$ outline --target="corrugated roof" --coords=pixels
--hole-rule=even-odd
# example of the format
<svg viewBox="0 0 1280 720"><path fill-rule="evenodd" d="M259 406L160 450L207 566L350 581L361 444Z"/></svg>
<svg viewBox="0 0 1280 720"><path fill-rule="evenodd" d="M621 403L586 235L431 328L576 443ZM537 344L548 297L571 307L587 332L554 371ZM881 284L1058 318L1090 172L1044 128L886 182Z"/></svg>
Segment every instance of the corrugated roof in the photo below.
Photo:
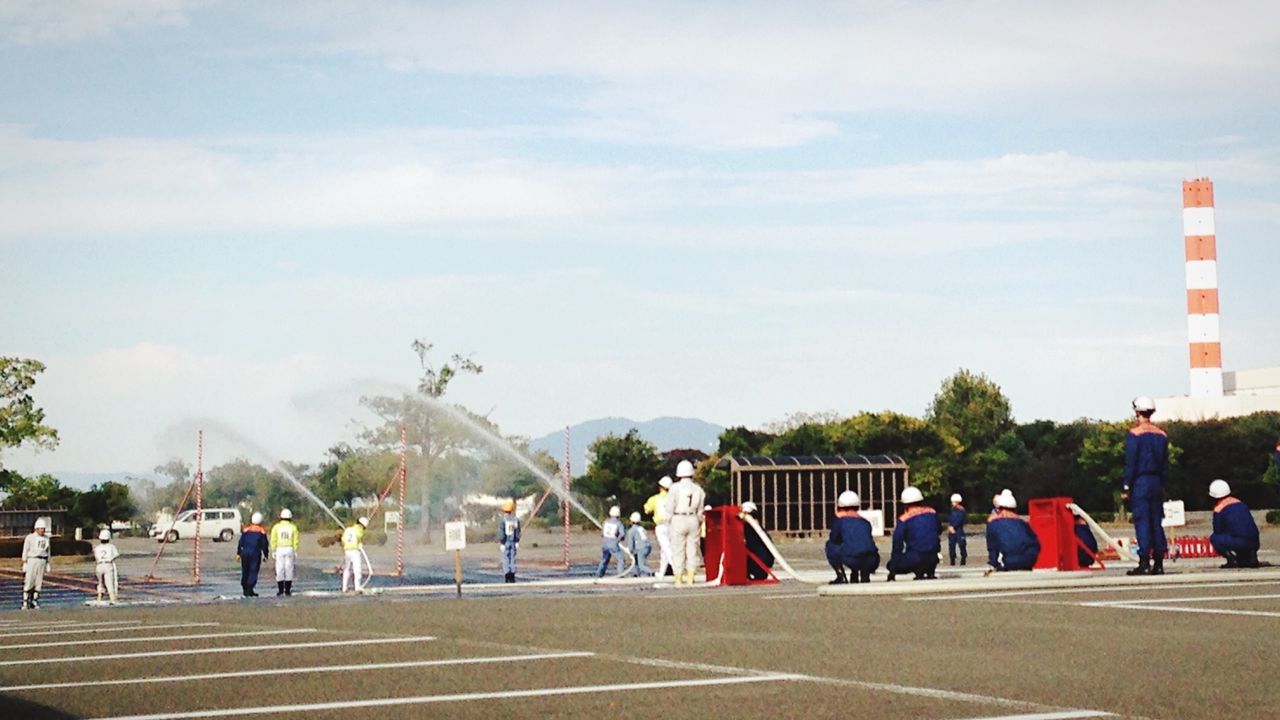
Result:
<svg viewBox="0 0 1280 720"><path fill-rule="evenodd" d="M733 466L740 468L799 467L855 468L860 467L907 467L907 463L897 454L882 454L880 455L829 455L821 456L815 455L793 456L726 456L717 463L717 468L724 469Z"/></svg>

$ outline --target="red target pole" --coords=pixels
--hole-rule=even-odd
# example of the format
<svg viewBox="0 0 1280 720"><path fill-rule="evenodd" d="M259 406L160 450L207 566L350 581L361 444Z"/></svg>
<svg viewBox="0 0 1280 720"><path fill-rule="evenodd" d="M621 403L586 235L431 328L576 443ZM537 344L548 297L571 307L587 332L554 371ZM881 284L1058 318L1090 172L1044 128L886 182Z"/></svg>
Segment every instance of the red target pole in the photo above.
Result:
<svg viewBox="0 0 1280 720"><path fill-rule="evenodd" d="M570 507L567 498L571 477L570 426L565 427L565 459L563 471L563 487L566 497L562 497L561 504L563 523L563 537L562 541L563 563L566 570L570 568L569 554L570 534Z"/></svg>
<svg viewBox="0 0 1280 720"><path fill-rule="evenodd" d="M194 565L193 570L194 584L199 585L201 581L201 567L200 562L202 510L203 458L203 431L198 429L197 452L197 467L195 479L196 529L194 541Z"/></svg>
<svg viewBox="0 0 1280 720"><path fill-rule="evenodd" d="M404 527L406 516L406 505L407 445L407 429L403 424L400 429L401 433L401 445L399 476L398 501L399 509L397 528L396 553L396 575L400 577L404 576Z"/></svg>

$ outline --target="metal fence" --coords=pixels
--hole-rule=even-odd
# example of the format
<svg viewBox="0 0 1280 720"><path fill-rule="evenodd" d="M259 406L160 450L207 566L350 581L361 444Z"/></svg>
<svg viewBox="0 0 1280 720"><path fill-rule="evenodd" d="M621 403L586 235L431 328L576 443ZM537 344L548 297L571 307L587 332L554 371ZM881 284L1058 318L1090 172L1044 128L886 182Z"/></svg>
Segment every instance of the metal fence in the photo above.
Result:
<svg viewBox="0 0 1280 720"><path fill-rule="evenodd" d="M909 483L909 467L900 456L889 454L870 456L856 455L820 456L726 456L715 467L729 470L731 502L736 505L749 500L759 505L760 520L770 532L791 536L804 536L828 532L833 518L837 496L846 489L859 493L862 509L883 511L886 527L891 527L899 512L899 495Z"/></svg>
<svg viewBox="0 0 1280 720"><path fill-rule="evenodd" d="M0 538L24 537L33 531L34 524L37 519L43 517L50 525L47 532L49 536L62 536L65 530L66 508L40 508L6 509L0 508Z"/></svg>

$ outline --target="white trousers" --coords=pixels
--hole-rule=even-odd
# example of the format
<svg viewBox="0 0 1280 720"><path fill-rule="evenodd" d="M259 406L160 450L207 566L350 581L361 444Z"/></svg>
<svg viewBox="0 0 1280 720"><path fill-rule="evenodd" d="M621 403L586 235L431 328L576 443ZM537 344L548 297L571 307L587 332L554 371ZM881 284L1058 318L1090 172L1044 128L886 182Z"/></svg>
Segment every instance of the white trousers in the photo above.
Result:
<svg viewBox="0 0 1280 720"><path fill-rule="evenodd" d="M363 564L361 550L347 550L344 554L344 560L342 582L342 591L347 592L350 578L354 578L354 589L359 592L362 588Z"/></svg>
<svg viewBox="0 0 1280 720"><path fill-rule="evenodd" d="M100 563L96 564L97 586L97 593L100 598L105 593L112 602L116 601L118 590L117 568L114 562Z"/></svg>
<svg viewBox="0 0 1280 720"><path fill-rule="evenodd" d="M672 562L674 571L677 578L681 577L685 572L696 572L700 563L699 541L701 524L697 515L674 515L670 522L670 532L672 548Z"/></svg>
<svg viewBox="0 0 1280 720"><path fill-rule="evenodd" d="M667 568L672 566L671 540L670 537L670 527L668 523L664 523L655 526L655 533L658 543L660 552L659 565L657 576L660 577L665 576Z"/></svg>
<svg viewBox="0 0 1280 720"><path fill-rule="evenodd" d="M293 582L295 575L295 568L296 554L293 548L281 548L276 551L275 564L275 574L277 582Z"/></svg>
<svg viewBox="0 0 1280 720"><path fill-rule="evenodd" d="M24 592L34 591L38 593L42 590L43 577L46 571L47 561L40 558L30 558L25 561L24 568L25 573L24 578Z"/></svg>

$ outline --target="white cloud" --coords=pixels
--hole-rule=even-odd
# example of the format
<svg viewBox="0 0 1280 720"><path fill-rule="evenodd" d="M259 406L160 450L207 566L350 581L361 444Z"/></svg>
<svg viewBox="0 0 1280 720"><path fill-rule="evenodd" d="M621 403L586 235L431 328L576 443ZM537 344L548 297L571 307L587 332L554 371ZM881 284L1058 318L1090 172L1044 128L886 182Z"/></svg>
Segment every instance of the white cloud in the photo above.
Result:
<svg viewBox="0 0 1280 720"><path fill-rule="evenodd" d="M1280 26L1274 4L1258 0L1218 5L1211 14L1189 1L1161 4L1118 2L1095 5L985 1L815 3L654 3L602 6L585 0L547 4L500 1L441 5L392 1L376 3L360 14L337 2L267 10L280 25L307 24L327 38L330 50L377 58L400 70L488 76L576 78L589 88L580 130L586 135L617 140L712 146L776 147L801 143L834 132L834 116L874 111L1051 112L1065 117L1191 115L1215 114L1220 103L1269 107L1273 101L1258 90L1280 72Z"/></svg>
<svg viewBox="0 0 1280 720"><path fill-rule="evenodd" d="M209 0L8 0L0 6L0 46L7 44L24 45L48 43L64 43L105 36L117 31L146 26L186 26L190 20L190 10L208 4Z"/></svg>

